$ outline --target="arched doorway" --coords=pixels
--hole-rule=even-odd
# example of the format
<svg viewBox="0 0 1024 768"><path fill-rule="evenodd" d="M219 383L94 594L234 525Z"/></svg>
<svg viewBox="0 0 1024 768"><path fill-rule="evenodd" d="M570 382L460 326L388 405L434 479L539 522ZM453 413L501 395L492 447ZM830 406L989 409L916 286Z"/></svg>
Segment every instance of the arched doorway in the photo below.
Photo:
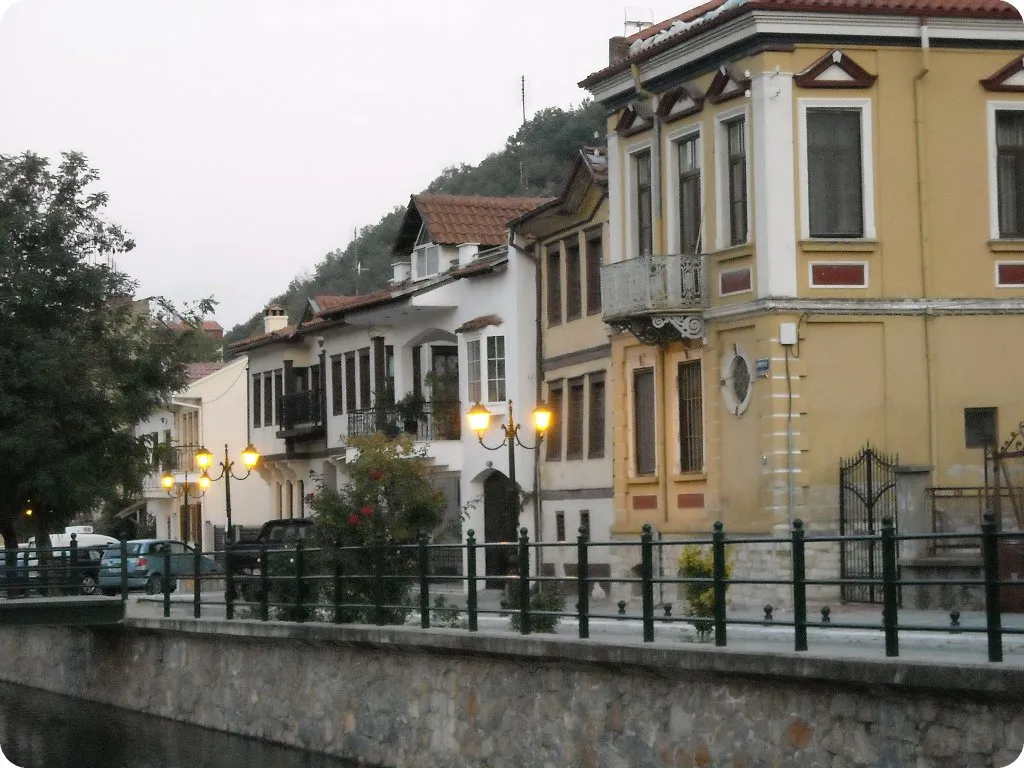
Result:
<svg viewBox="0 0 1024 768"><path fill-rule="evenodd" d="M501 472L494 471L484 480L484 541L489 544L493 542L508 542L512 545L505 547L488 547L485 556L485 574L489 577L506 575L515 571L516 566L515 562L516 554L515 543L517 539L518 513L517 493L510 479ZM484 585L489 589L501 588L503 582L487 580Z"/></svg>

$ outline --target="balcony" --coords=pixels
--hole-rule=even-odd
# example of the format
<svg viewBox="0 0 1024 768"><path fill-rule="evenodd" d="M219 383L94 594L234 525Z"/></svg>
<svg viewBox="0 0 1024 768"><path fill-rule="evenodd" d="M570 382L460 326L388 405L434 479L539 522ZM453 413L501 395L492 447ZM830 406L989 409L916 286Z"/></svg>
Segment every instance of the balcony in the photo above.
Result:
<svg viewBox="0 0 1024 768"><path fill-rule="evenodd" d="M324 410L320 389L312 389L283 395L277 400L280 416L280 428L276 434L278 438L315 438L324 436L326 432L324 421Z"/></svg>
<svg viewBox="0 0 1024 768"><path fill-rule="evenodd" d="M406 419L396 407L366 409L350 412L348 416L348 435L353 436L373 434L379 432L395 436L403 432L410 435L417 442L427 442L461 439L461 403L457 401L439 401L425 403L423 410L416 418Z"/></svg>
<svg viewBox="0 0 1024 768"><path fill-rule="evenodd" d="M707 272L702 255L676 255L644 256L602 266L601 279L603 318L610 326L630 330L644 343L662 343L673 338L702 338L704 334L703 309L708 306Z"/></svg>

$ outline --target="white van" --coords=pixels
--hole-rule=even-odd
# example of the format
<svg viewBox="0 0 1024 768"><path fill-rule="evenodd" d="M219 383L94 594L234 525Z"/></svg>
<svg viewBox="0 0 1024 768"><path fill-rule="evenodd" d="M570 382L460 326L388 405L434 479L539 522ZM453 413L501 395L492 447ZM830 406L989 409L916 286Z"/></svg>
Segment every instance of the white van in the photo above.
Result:
<svg viewBox="0 0 1024 768"><path fill-rule="evenodd" d="M71 543L71 535L75 532L77 547L87 547L106 546L111 544L116 545L120 543L118 539L106 535L91 533L78 533L73 528L65 533L55 534L50 534L50 543L55 557L63 556L69 556ZM33 535L27 542L27 552L21 554L21 558L27 558L27 566L29 579L38 578L39 574L34 569L37 564L36 539Z"/></svg>

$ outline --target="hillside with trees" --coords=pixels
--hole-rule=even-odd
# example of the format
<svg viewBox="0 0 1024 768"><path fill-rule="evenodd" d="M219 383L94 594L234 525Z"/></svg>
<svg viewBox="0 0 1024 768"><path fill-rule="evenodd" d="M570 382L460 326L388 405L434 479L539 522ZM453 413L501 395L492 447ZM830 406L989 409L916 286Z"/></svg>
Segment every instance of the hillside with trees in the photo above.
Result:
<svg viewBox="0 0 1024 768"><path fill-rule="evenodd" d="M554 196L562 190L572 160L581 147L597 143L603 145L606 128L603 109L591 102L566 110L551 108L541 110L509 137L503 149L488 156L477 165L460 164L448 167L422 191L436 193L493 196L519 195L528 196ZM391 252L406 206L404 199L375 224L363 227L348 246L328 252L316 267L312 275L295 277L284 292L269 300L282 304L291 319L299 318L309 295L352 295L370 292L384 286L391 276ZM247 322L235 326L225 336L225 343L229 344L259 332L262 327L262 305ZM356 259L363 265L357 281Z"/></svg>

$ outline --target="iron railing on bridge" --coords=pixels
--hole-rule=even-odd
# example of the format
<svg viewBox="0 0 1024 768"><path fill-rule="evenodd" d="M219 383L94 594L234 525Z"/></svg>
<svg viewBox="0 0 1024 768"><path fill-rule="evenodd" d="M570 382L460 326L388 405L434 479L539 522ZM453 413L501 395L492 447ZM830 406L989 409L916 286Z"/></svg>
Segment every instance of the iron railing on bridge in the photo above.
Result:
<svg viewBox="0 0 1024 768"><path fill-rule="evenodd" d="M564 618L575 620L579 638L588 639L592 619L633 620L644 642L654 642L658 627L682 623L693 624L719 647L726 647L729 626L790 627L794 651L808 651L808 629L881 630L887 657L900 655L900 631L984 634L989 662L1002 661L1005 635L1024 635L1024 628L1002 626L1001 596L1024 591L1024 579L1003 577L1000 565L1000 542L1024 547L1020 534L999 532L993 514L986 513L979 530L967 532L897 535L891 519L883 519L879 534L850 536L808 534L798 519L787 537L728 536L720 522L708 537L656 540L648 524L638 540L591 542L583 527L575 544L577 565L575 577L542 576L531 566L540 551L566 547L565 542L531 543L524 527L517 542L478 543L470 530L464 543L432 544L424 534L414 543L396 544L380 541L358 546L308 546L299 538L292 549L259 549L260 569L236 574L227 555L227 568L219 573L208 573L199 550L187 554L193 569L180 570L167 549L161 562L163 616L170 617L175 578L191 581L193 616L201 618L203 606L221 608L229 621L242 606L256 619L306 621L321 616L335 623L399 624L418 611L420 627L430 628L433 616L448 612L465 613L468 632L480 632L480 617L488 614L512 617L523 635L531 634L537 623ZM981 579L908 579L899 577L897 554L898 541L947 540L976 540L982 557ZM982 590L985 608L982 626L961 626L958 610L949 611L949 626L901 622L898 595L903 586L964 586ZM808 545L839 544L850 540L879 542L881 553L881 575L878 579L809 578L806 558ZM822 606L820 621L809 618L807 589L870 580L883 594L881 623L832 621L828 606ZM792 591L792 620L775 619L771 605L765 605L763 619L729 617L726 590L733 585L783 586ZM739 546L779 546L781 542L789 551L789 578L736 578L727 576L730 549ZM663 576L654 574L659 548L695 546L711 554L709 576ZM453 550L465 557L465 608L432 604L432 585L451 578L432 566L438 554L449 560ZM698 585L710 591L710 609L700 615L672 615L670 603L661 603L663 614L657 616L655 594L666 585ZM639 568L630 577L595 576L589 565L592 551L621 547L639 547ZM620 599L617 612L591 610L591 592L598 583L622 584L640 592L640 612L627 612L628 602ZM512 573L479 575L477 554L492 547L514 550ZM480 582L498 578L512 601L492 610L480 607ZM553 610L532 605L545 589L564 589L577 598L573 610ZM0 565L0 593L22 594L30 584ZM71 578L60 583L73 590L81 589L73 547L70 562L51 565ZM120 593L127 600L129 559L125 542L120 542Z"/></svg>

